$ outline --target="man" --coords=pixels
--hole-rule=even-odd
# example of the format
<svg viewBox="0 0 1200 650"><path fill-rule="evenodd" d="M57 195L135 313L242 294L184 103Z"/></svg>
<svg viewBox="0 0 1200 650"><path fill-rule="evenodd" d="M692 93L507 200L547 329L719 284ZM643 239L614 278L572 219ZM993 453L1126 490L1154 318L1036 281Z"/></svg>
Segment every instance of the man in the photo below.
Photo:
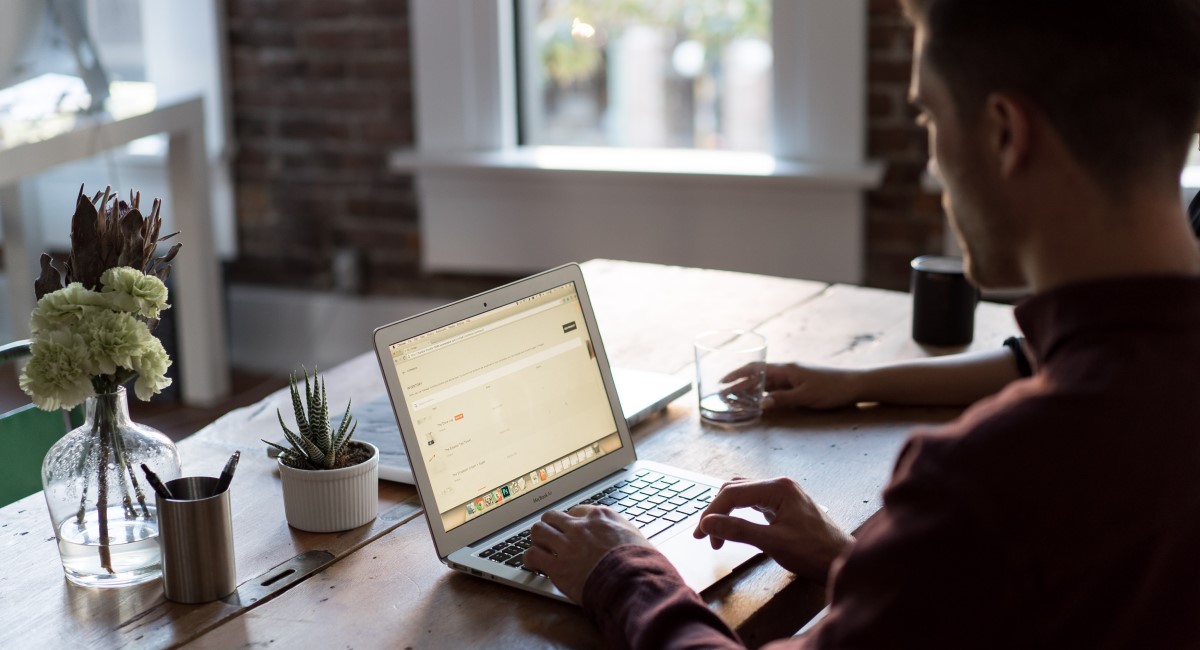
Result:
<svg viewBox="0 0 1200 650"><path fill-rule="evenodd" d="M1089 0L902 0L916 27L913 100L929 133L932 164L947 190L945 203L972 281L983 287L1029 286L1035 295L1017 308L1017 319L1036 358L1037 373L978 403L949 425L916 433L901 453L880 514L853 541L831 524L792 480L736 481L724 486L702 519L697 536L754 543L783 566L807 578L830 581L831 612L809 635L782 643L806 647L1200 647L1200 484L1200 412L1194 406L1200 386L1200 257L1180 205L1178 183L1191 131L1200 112L1200 4L1194 0ZM533 528L525 565L542 570L592 617L612 644L647 648L737 645L736 638L620 516L607 509L587 506L548 515ZM769 526L757 526L728 515L743 506L768 512Z"/></svg>
<svg viewBox="0 0 1200 650"><path fill-rule="evenodd" d="M1033 372L1020 339L1013 337L997 349L915 359L860 368L839 368L793 363L768 365L763 410L800 408L815 409L843 408L862 402L873 402L896 405L968 406L999 391L1012 381ZM1200 240L1200 192L1188 204L1187 212L1193 236ZM1194 128L1200 136L1200 124Z"/></svg>

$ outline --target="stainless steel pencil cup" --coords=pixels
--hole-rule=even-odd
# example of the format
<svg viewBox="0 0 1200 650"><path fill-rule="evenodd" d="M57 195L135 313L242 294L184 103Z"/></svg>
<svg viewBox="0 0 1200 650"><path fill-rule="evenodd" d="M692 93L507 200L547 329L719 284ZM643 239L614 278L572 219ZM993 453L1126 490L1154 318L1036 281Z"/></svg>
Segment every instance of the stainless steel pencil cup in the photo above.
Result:
<svg viewBox="0 0 1200 650"><path fill-rule="evenodd" d="M156 495L161 551L164 596L171 601L193 604L218 600L234 592L237 586L235 557L231 518L230 489L212 496L219 479L211 477L184 477L165 483L172 495L171 500Z"/></svg>

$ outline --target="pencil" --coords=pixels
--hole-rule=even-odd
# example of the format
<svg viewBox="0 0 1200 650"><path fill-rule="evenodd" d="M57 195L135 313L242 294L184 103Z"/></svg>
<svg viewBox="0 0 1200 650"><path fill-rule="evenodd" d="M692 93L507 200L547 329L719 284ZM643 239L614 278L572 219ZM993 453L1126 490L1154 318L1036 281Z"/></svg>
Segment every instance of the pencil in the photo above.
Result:
<svg viewBox="0 0 1200 650"><path fill-rule="evenodd" d="M235 451L229 460L221 473L216 487L213 493L214 496L221 493L229 488L240 457L240 451Z"/></svg>
<svg viewBox="0 0 1200 650"><path fill-rule="evenodd" d="M141 466L148 482L158 495L165 499L173 499L173 496L169 489L164 485L156 474L143 462Z"/></svg>

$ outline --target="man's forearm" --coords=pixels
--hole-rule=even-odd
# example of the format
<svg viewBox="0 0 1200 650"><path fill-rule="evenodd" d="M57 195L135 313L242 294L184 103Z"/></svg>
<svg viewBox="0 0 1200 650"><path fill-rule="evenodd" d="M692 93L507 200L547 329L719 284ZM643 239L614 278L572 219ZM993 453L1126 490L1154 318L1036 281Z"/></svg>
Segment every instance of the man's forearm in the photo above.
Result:
<svg viewBox="0 0 1200 650"><path fill-rule="evenodd" d="M857 393L859 400L901 405L928 405L965 406L995 393L1020 376L1012 352L1006 346L993 350L920 359L862 370L856 380L860 384Z"/></svg>

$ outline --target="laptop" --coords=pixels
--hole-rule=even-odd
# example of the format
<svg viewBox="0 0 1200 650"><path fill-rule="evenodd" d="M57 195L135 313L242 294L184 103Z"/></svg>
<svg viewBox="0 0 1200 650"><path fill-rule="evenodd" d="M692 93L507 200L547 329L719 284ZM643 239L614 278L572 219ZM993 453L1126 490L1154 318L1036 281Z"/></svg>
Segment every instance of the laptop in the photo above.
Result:
<svg viewBox="0 0 1200 650"><path fill-rule="evenodd" d="M668 404L690 391L692 386L690 380L662 373L618 367L612 369L612 374L627 425L631 429L666 408Z"/></svg>
<svg viewBox="0 0 1200 650"><path fill-rule="evenodd" d="M745 544L727 543L718 551L691 536L699 517L722 481L678 468L637 459L580 268L572 263L376 329L374 345L439 559L452 569L565 601L549 579L523 567L523 552L529 545L529 527L550 509L568 509L578 503L599 503L623 512L669 558L692 589L704 590L760 551ZM763 524L762 514L749 510L749 517Z"/></svg>

